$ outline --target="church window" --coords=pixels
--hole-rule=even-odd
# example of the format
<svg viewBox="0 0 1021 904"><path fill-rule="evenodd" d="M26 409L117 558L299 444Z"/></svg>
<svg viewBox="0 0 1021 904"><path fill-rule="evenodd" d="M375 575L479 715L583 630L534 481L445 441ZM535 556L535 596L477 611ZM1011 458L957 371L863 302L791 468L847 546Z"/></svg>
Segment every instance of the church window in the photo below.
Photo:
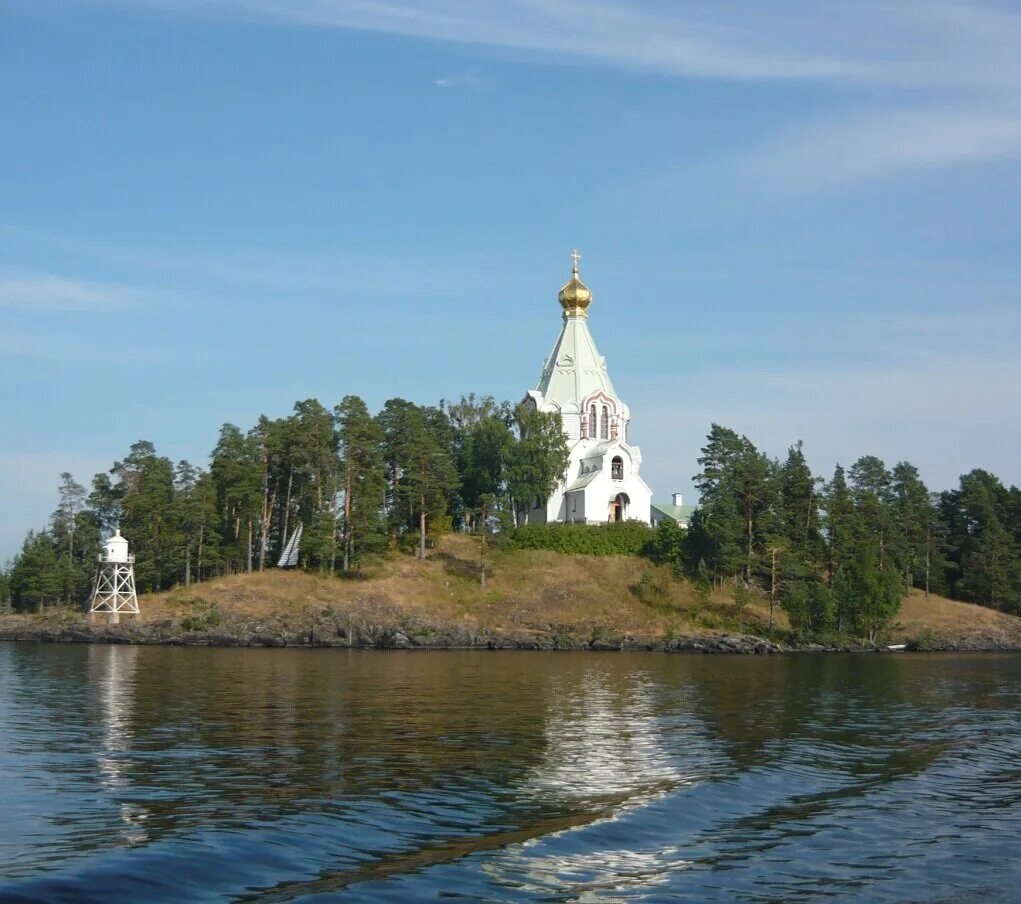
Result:
<svg viewBox="0 0 1021 904"><path fill-rule="evenodd" d="M593 403L590 408L590 418L589 422L590 426L590 437L594 439L597 437L598 426L597 409Z"/></svg>
<svg viewBox="0 0 1021 904"><path fill-rule="evenodd" d="M615 456L611 462L611 476L613 480L623 480L623 459L619 456Z"/></svg>
<svg viewBox="0 0 1021 904"><path fill-rule="evenodd" d="M600 427L600 438L605 440L609 438L609 412L608 407L604 405L602 409L602 417Z"/></svg>

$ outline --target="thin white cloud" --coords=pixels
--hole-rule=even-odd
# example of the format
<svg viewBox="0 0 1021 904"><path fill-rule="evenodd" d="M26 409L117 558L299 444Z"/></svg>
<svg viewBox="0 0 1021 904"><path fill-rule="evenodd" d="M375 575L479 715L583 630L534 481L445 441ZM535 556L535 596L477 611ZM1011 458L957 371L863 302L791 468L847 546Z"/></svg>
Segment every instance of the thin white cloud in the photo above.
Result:
<svg viewBox="0 0 1021 904"><path fill-rule="evenodd" d="M0 309L36 313L82 312L131 306L151 294L151 290L116 284L93 282L43 273L0 273Z"/></svg>
<svg viewBox="0 0 1021 904"><path fill-rule="evenodd" d="M594 65L674 76L741 81L787 80L852 83L864 88L886 86L885 106L800 124L745 149L739 157L719 163L719 184L741 207L748 201L727 185L750 185L752 199L762 193L768 198L829 189L908 167L957 164L1021 155L1021 12L962 0L860 0L854 3L808 0L763 3L759 0L688 0L684 3L612 0L191 0L130 0L130 4L164 12L267 24L369 31L523 52L545 62ZM473 87L473 79L449 74L434 81L438 88ZM92 0L101 3L129 3L125 0ZM665 174L660 181L680 178Z"/></svg>
<svg viewBox="0 0 1021 904"><path fill-rule="evenodd" d="M685 177L697 182L710 176L713 183L729 185L734 196L766 202L782 196L817 193L821 190L837 190L848 184L910 168L927 168L977 163L995 159L1015 158L1021 155L1021 101L996 107L911 110L902 108L878 109L857 115L814 120L791 127L733 155L716 160L699 174L690 173Z"/></svg>
<svg viewBox="0 0 1021 904"><path fill-rule="evenodd" d="M476 93L481 93L489 89L490 83L488 79L476 70L468 70L462 73L444 76L434 80L434 85L439 88L448 89L455 89L460 88L467 89Z"/></svg>
<svg viewBox="0 0 1021 904"><path fill-rule="evenodd" d="M598 0L317 0L132 0L132 5L176 13L276 24L362 30L533 52L562 61L583 61L675 75L744 80L777 79L829 79L894 82L906 84L941 83L947 78L964 83L1001 83L1004 69L1019 71L1013 39L1021 30L1021 17L958 2L819 2L815 0L789 0L784 4L765 4L757 0L690 0L684 4Z"/></svg>

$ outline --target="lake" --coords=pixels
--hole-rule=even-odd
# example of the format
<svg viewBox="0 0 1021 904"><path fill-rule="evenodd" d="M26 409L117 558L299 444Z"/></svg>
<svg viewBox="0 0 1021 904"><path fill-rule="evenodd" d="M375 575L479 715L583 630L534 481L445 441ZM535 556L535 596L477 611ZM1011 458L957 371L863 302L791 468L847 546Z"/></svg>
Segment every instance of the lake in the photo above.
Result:
<svg viewBox="0 0 1021 904"><path fill-rule="evenodd" d="M764 658L612 653L444 652L208 649L0 644L0 901L417 901L443 898L473 901L1018 901L1021 895L1021 655L796 655Z"/></svg>

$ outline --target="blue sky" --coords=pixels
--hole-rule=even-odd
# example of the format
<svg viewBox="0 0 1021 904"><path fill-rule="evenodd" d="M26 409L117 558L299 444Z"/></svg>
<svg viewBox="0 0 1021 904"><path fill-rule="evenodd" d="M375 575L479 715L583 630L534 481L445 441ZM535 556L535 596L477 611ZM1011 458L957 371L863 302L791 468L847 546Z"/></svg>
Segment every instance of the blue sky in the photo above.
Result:
<svg viewBox="0 0 1021 904"><path fill-rule="evenodd" d="M981 466L1019 483L1021 305L1021 8L1008 3L892 2L554 2L550 0L6 0L0 14L0 561L53 510L58 472L67 469L85 484L142 437L167 456L204 463L223 420L249 426L260 413L283 416L297 399L361 394L373 408L397 394L426 404L472 391L516 400L533 384L560 325L555 293L569 274L568 250L581 248L583 276L595 293L590 325L633 416L632 431L656 496L687 491L709 422L729 424L778 457L799 437L818 472L868 453L915 462L934 489L951 486L962 471Z"/></svg>

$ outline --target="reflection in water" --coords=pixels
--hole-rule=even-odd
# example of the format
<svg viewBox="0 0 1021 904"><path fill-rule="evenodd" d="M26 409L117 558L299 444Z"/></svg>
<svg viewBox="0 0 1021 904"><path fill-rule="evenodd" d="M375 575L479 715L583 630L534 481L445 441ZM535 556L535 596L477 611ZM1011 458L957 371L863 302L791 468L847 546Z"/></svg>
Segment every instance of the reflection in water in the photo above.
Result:
<svg viewBox="0 0 1021 904"><path fill-rule="evenodd" d="M525 782L539 796L552 795L567 801L596 800L601 797L624 798L670 789L686 778L675 755L670 753L662 735L664 726L654 713L653 687L641 676L626 676L614 683L604 670L594 667L584 670L579 684L572 687L557 686L553 689L544 724L544 756Z"/></svg>
<svg viewBox="0 0 1021 904"><path fill-rule="evenodd" d="M612 654L381 653L0 645L0 774L6 778L0 834L0 896L85 901L258 899L419 900L454 892L470 900L926 900L953 895L1007 901L1021 878L1021 659L1007 656L732 658Z"/></svg>
<svg viewBox="0 0 1021 904"><path fill-rule="evenodd" d="M119 800L120 818L124 825L120 838L124 844L138 844L147 840L144 824L148 814L143 804L122 797L128 783L124 770L124 759L130 755L132 739L129 720L134 692L134 677L140 648L135 646L91 645L88 649L87 690L97 703L103 734L101 744L97 752L101 788L111 797Z"/></svg>

